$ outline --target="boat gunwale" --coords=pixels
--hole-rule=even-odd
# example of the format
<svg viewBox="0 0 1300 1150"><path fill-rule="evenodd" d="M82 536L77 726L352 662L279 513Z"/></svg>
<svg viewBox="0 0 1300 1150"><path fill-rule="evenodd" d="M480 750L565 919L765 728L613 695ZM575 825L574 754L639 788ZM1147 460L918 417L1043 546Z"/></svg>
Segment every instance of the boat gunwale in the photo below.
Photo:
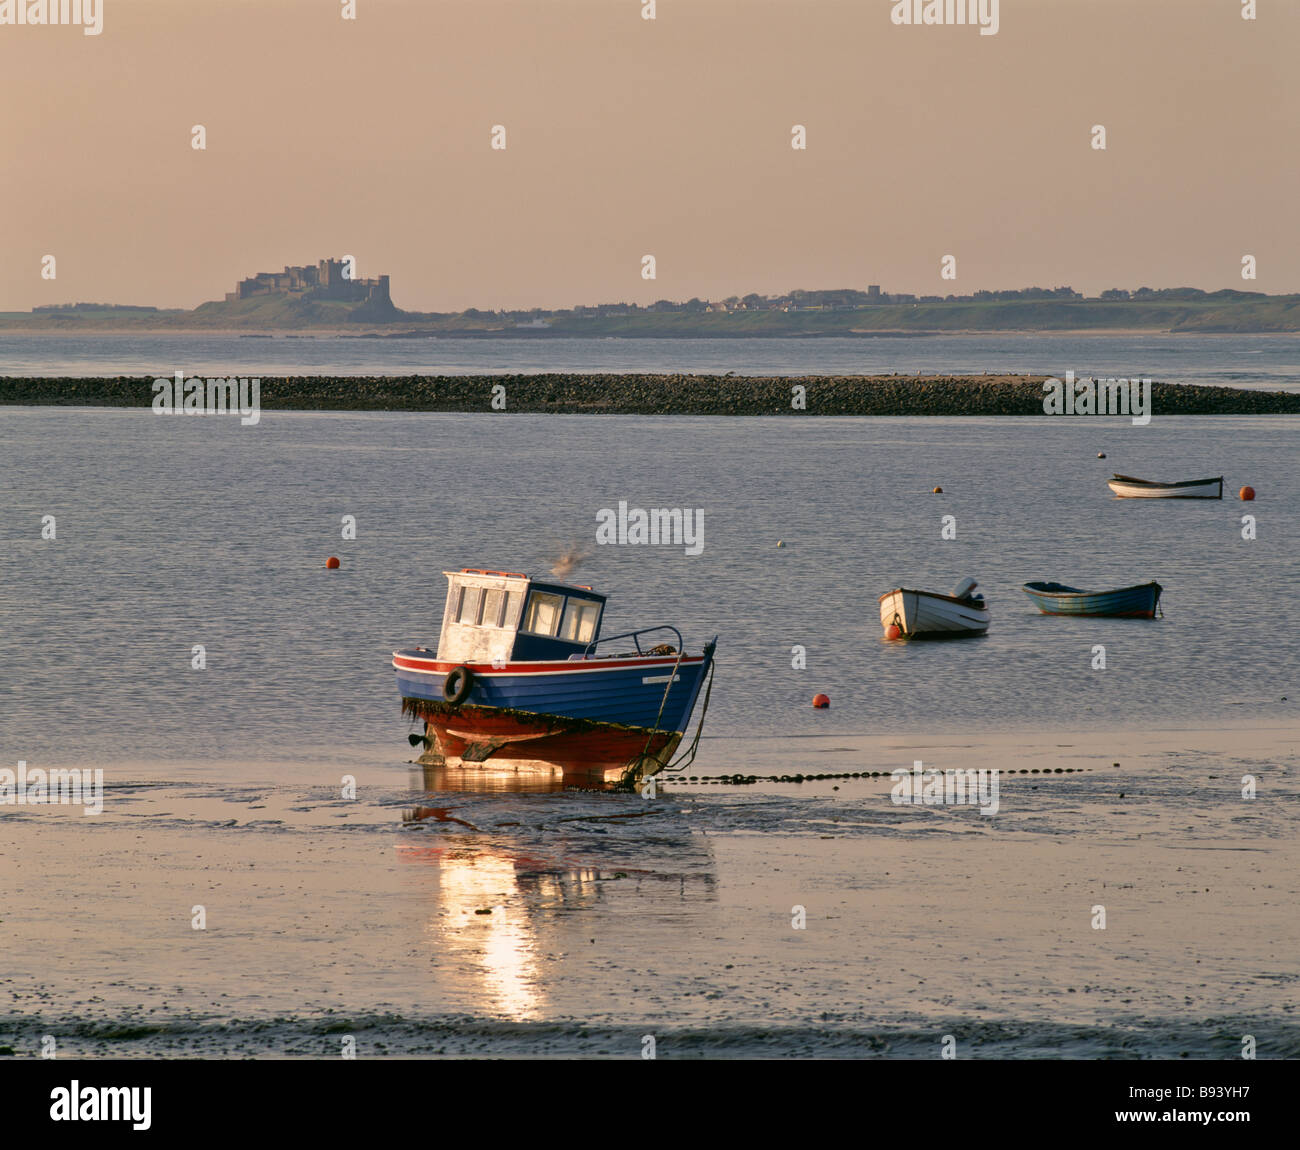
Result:
<svg viewBox="0 0 1300 1150"><path fill-rule="evenodd" d="M878 597L878 603L882 603L891 596L899 593L923 595L932 598L970 607L977 610L989 610L982 597L977 600L970 597L960 598L940 593L902 587L891 590Z"/></svg>
<svg viewBox="0 0 1300 1150"><path fill-rule="evenodd" d="M1195 486L1203 486L1223 483L1223 476L1192 480L1171 482L1146 480L1135 477L1113 474L1112 479L1108 481L1108 485L1117 482L1126 485L1145 487L1170 489Z"/></svg>
<svg viewBox="0 0 1300 1150"><path fill-rule="evenodd" d="M648 669L676 666L696 666L710 657L705 654L679 657L675 654L656 656L602 656L591 658L568 660L537 660L512 662L500 667L494 666L492 662L471 662L440 659L411 654L406 650L392 651L391 665L394 669L445 675L460 667L468 668L476 677L515 676L535 674L555 674L612 670ZM411 666L397 663L398 658L423 665Z"/></svg>
<svg viewBox="0 0 1300 1150"><path fill-rule="evenodd" d="M1164 587L1153 579L1143 583L1108 590L1090 591L1075 589L1064 591L1054 591L1040 590L1033 582L1023 584L1021 588L1023 592L1031 596L1035 595L1058 599L1089 598L1121 594L1153 588L1162 593Z"/></svg>

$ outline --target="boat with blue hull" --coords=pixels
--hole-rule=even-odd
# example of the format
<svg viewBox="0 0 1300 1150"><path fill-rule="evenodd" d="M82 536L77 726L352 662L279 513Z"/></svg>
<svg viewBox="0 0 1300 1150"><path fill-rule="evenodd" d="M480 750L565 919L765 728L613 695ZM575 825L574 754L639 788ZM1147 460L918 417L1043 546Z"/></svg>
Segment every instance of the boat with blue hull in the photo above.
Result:
<svg viewBox="0 0 1300 1150"><path fill-rule="evenodd" d="M392 660L405 714L425 722L421 763L456 767L474 764L511 769L545 769L579 781L628 782L663 769L676 751L712 669L716 637L697 655L687 655L678 629L664 625L607 637L599 635L606 597L586 586L533 579L521 573L469 568L445 573L450 583L438 649L419 647L394 652Z"/></svg>
<svg viewBox="0 0 1300 1150"><path fill-rule="evenodd" d="M1056 582L1032 582L1024 584L1022 588L1043 614L1059 615L1154 618L1163 588L1156 582L1153 581L1124 588L1100 591L1086 591Z"/></svg>

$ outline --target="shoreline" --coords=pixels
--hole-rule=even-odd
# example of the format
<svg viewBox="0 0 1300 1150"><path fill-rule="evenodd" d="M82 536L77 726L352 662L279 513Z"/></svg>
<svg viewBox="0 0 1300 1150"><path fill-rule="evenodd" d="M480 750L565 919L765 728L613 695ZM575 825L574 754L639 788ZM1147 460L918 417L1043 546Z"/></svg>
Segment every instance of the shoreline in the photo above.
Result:
<svg viewBox="0 0 1300 1150"><path fill-rule="evenodd" d="M337 411L514 412L518 413L700 415L1015 416L1043 415L1043 375L971 375L763 376L662 374L545 373L541 374L364 376L268 376L260 379L259 408L268 410ZM84 377L9 377L0 377L0 406L152 407L152 376ZM1161 383L1151 384L1151 415L1247 415L1300 413L1300 393ZM797 387L805 388L803 407L793 407ZM493 408L494 396L505 401L505 408Z"/></svg>
<svg viewBox="0 0 1300 1150"><path fill-rule="evenodd" d="M586 334L553 330L508 329L450 329L380 326L230 327L181 326L129 327L58 326L45 324L22 326L0 324L0 333L30 336L173 336L182 337L205 336L269 338L336 338L359 339L381 338L590 340L594 341L659 339L682 340L770 339L777 340L841 338L850 339L950 336L1028 336L1049 335L1058 337L1163 335L1167 336L1270 337L1296 338L1300 331L1270 328L1234 330L1195 330L1144 326L1088 327L920 328L853 328L832 331L782 332L749 331L738 333L706 332L689 333L673 332Z"/></svg>
<svg viewBox="0 0 1300 1150"><path fill-rule="evenodd" d="M1297 756L1297 726L1282 713L1182 722L1160 718L1151 723L1043 726L1032 724L993 728L904 728L885 730L833 730L800 734L703 734L700 764L692 769L701 777L731 777L740 765L763 768L764 773L794 773L789 764L802 755L854 754L855 770L883 770L909 765L914 750L953 758L944 765L990 769L1017 754L1031 760L1058 757L1078 760L1076 767L1089 757L1108 767L1116 750L1139 756L1168 749L1173 742L1192 740L1217 753L1228 754L1247 737L1264 754L1281 759ZM291 747L265 748L252 755L184 758L97 755L93 758L34 752L29 765L49 769L101 767L127 777L151 777L168 765L180 769L172 781L196 781L239 774L265 782L309 782L323 764L353 773L383 763L380 772L399 769L417 772L422 769L400 737L389 743L361 743L332 746L328 754L317 754L308 762Z"/></svg>

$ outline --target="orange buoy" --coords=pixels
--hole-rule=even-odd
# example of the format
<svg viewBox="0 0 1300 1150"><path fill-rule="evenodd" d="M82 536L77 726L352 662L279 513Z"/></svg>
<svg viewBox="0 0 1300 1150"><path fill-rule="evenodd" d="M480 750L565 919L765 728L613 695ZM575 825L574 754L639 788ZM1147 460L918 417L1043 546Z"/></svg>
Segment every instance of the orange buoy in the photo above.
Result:
<svg viewBox="0 0 1300 1150"><path fill-rule="evenodd" d="M1239 492L1239 498L1243 501L1252 501L1255 497L1255 492L1252 486L1243 486Z"/></svg>
<svg viewBox="0 0 1300 1150"><path fill-rule="evenodd" d="M814 698L812 702L813 707L818 708L828 708L830 704L829 696L819 693Z"/></svg>
<svg viewBox="0 0 1300 1150"><path fill-rule="evenodd" d="M336 557L330 556L325 565L327 569L336 569L340 567L340 560Z"/></svg>
<svg viewBox="0 0 1300 1150"><path fill-rule="evenodd" d="M896 640L902 637L903 632L896 624L891 624L885 627L885 638L888 640Z"/></svg>
<svg viewBox="0 0 1300 1150"><path fill-rule="evenodd" d="M932 493L939 494L943 493L943 490L941 486L936 486L932 489Z"/></svg>

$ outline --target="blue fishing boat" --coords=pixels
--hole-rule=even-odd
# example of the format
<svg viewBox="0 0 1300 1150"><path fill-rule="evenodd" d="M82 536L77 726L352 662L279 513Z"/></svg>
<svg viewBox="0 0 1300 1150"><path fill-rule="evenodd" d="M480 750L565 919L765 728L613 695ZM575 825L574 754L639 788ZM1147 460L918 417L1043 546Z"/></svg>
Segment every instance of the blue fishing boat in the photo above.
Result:
<svg viewBox="0 0 1300 1150"><path fill-rule="evenodd" d="M1151 618L1155 616L1163 588L1156 581L1118 589L1102 591L1086 591L1055 582L1032 582L1024 584L1022 588L1042 613L1054 615L1129 617Z"/></svg>
<svg viewBox="0 0 1300 1150"><path fill-rule="evenodd" d="M588 586L538 580L521 573L468 568L446 573L449 585L438 648L418 647L394 652L392 661L405 715L425 722L425 736L411 736L427 748L420 762L430 765L550 769L577 780L626 783L665 768L679 745L702 689L711 677L716 636L696 655L687 655L679 630L668 624L602 638L600 631L606 598Z"/></svg>

